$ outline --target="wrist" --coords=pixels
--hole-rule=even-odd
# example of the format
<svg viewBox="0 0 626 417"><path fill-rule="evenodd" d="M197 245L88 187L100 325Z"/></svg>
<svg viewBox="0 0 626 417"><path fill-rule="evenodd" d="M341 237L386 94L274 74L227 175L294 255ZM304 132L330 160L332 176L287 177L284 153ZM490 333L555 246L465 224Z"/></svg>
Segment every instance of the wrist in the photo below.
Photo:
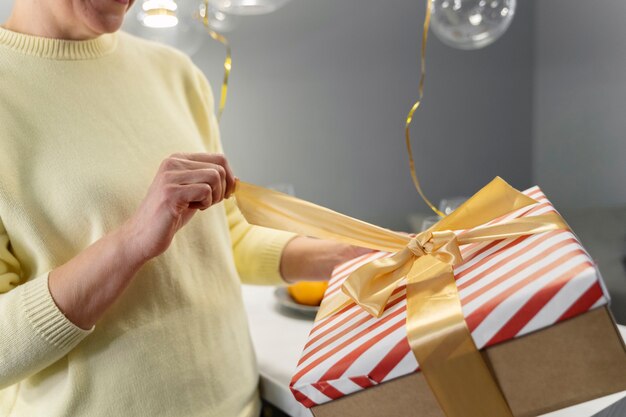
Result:
<svg viewBox="0 0 626 417"><path fill-rule="evenodd" d="M141 268L141 266L151 259L150 257L145 254L139 242L140 241L137 233L129 225L125 224L105 237L116 252L116 258L118 259L132 271L136 271Z"/></svg>
<svg viewBox="0 0 626 417"><path fill-rule="evenodd" d="M131 240L123 229L118 229L104 236L64 264L49 272L48 285L52 298L61 312L72 322L83 329L90 329L113 301L118 298L144 263L142 259L136 255L136 251L130 250Z"/></svg>
<svg viewBox="0 0 626 417"><path fill-rule="evenodd" d="M309 281L328 280L336 267L341 264L365 253L371 252L371 250L360 248L346 244L329 240L318 239L303 237L298 237L289 242L283 251L283 255L281 261L281 273L283 280L289 283L293 283L304 280Z"/></svg>

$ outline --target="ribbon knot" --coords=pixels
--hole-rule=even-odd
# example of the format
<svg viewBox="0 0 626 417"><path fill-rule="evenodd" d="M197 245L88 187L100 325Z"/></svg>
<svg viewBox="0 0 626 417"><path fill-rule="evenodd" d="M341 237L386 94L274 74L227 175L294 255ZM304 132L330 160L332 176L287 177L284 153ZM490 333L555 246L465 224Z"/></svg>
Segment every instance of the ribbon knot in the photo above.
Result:
<svg viewBox="0 0 626 417"><path fill-rule="evenodd" d="M431 254L440 260L453 266L460 265L463 261L459 247L459 242L456 235L452 230L436 231L428 230L420 233L411 239L407 245L407 249L413 253L415 257L419 257Z"/></svg>
<svg viewBox="0 0 626 417"><path fill-rule="evenodd" d="M462 262L458 239L452 230L434 231L429 229L416 235L409 240L405 247L388 258L378 259L362 266L352 273L342 284L342 292L353 301L374 317L380 317L384 310L393 291L405 277L410 276L410 283L415 283L432 276L433 266L437 269L452 273L452 267Z"/></svg>
<svg viewBox="0 0 626 417"><path fill-rule="evenodd" d="M423 239L423 233L412 238L407 246L407 250L408 249L417 257L423 256L427 254L427 250L425 245L428 241L432 235L428 236L428 239Z"/></svg>

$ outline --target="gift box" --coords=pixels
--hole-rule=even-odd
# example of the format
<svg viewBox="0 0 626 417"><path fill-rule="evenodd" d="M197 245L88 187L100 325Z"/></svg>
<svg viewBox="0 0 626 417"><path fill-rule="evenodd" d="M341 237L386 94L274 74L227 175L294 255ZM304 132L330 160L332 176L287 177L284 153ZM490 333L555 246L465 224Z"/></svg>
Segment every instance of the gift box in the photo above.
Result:
<svg viewBox="0 0 626 417"><path fill-rule="evenodd" d="M573 233L565 227L550 231L466 244L460 247L462 262L454 266L454 275L465 321L474 340L514 416L532 416L626 389L626 350L607 307L609 298L595 264ZM407 286L403 278L392 292L380 317L374 317L357 304L348 303L330 314L316 319L290 385L294 396L317 416L445 416L425 380L407 338ZM499 225L511 220L557 213L538 186L522 192L536 202L489 221L486 225ZM340 295L343 282L353 273L374 260L390 258L392 253L376 252L343 264L335 269L324 298L325 303ZM454 230L458 237L469 230Z"/></svg>

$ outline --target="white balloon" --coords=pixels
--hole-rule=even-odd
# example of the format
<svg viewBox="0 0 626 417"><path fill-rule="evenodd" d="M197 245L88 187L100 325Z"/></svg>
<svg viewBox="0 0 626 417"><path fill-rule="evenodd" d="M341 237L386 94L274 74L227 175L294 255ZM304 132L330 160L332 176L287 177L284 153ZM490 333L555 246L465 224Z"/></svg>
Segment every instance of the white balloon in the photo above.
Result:
<svg viewBox="0 0 626 417"><path fill-rule="evenodd" d="M492 43L504 34L510 25L516 8L516 0L432 0L432 6L431 27L436 36L445 44L452 47L468 50L482 48Z"/></svg>

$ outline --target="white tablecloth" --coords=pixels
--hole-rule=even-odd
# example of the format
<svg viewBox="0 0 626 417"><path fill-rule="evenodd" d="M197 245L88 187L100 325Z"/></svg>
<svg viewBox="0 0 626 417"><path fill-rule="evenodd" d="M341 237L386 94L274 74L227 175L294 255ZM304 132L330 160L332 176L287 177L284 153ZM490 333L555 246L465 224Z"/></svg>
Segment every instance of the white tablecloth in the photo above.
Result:
<svg viewBox="0 0 626 417"><path fill-rule="evenodd" d="M249 286L243 285L243 295L250 325L250 329L256 353L261 377L261 394L264 399L294 417L312 417L311 412L294 399L289 389L289 383L312 325L314 321L295 315L288 315L276 304L273 293L274 287ZM607 407L613 403L626 396L626 391L546 414L540 417L588 417ZM626 341L626 326L619 326L622 336Z"/></svg>

